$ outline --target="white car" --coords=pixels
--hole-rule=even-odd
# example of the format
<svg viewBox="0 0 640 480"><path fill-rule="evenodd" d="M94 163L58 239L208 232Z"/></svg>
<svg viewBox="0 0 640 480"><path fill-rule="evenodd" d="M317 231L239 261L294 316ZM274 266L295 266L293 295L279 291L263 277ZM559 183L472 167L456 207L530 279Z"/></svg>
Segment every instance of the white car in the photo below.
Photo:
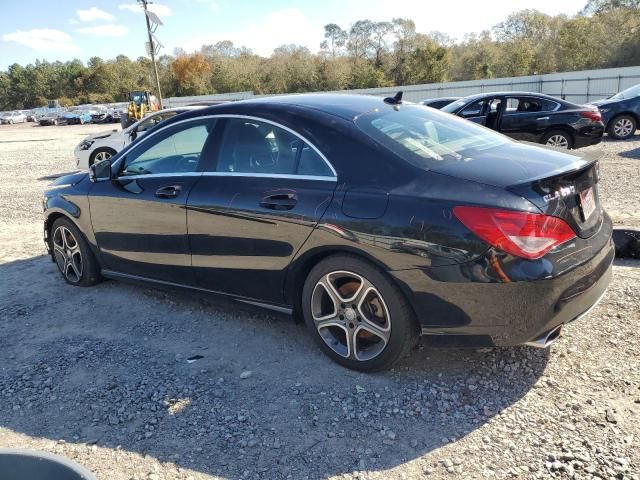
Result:
<svg viewBox="0 0 640 480"><path fill-rule="evenodd" d="M4 124L25 123L27 120L27 116L23 113L19 111L14 111L10 112L5 112L0 118L0 123Z"/></svg>
<svg viewBox="0 0 640 480"><path fill-rule="evenodd" d="M88 169L93 163L110 158L136 139L145 134L146 131L162 121L184 112L196 109L203 108L202 106L187 106L169 109L165 109L147 116L123 130L114 130L98 133L87 137L75 148L74 153L77 167L81 169Z"/></svg>

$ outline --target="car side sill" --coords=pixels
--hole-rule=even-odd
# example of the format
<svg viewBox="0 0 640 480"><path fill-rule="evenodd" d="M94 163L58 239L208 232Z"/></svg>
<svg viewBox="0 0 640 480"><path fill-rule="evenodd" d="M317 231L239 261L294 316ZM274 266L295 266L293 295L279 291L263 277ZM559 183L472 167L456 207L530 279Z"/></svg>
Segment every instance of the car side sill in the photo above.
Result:
<svg viewBox="0 0 640 480"><path fill-rule="evenodd" d="M292 315L292 308L258 301L250 298L245 298L222 292L189 285L172 282L124 273L106 269L102 269L101 274L105 277L117 280L131 281L156 284L171 287L181 288L203 292L223 296L236 301L285 314Z"/></svg>

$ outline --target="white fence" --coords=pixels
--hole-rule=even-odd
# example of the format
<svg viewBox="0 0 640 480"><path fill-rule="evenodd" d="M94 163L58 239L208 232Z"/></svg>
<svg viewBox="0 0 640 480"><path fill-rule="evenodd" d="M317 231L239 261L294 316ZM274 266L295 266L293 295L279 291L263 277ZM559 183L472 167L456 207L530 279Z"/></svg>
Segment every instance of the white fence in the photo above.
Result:
<svg viewBox="0 0 640 480"><path fill-rule="evenodd" d="M607 97L636 84L640 83L640 66L607 69L567 72L539 75L429 84L339 91L334 93L348 93L387 96L395 94L399 90L403 90L405 100L416 102L428 98L451 96L464 96L480 93L496 91L523 91L543 93L577 103L587 103L594 100ZM185 97L172 97L164 100L164 105L168 107L181 106L202 101L223 100L239 100L257 97L251 92L238 92L236 93L219 94Z"/></svg>

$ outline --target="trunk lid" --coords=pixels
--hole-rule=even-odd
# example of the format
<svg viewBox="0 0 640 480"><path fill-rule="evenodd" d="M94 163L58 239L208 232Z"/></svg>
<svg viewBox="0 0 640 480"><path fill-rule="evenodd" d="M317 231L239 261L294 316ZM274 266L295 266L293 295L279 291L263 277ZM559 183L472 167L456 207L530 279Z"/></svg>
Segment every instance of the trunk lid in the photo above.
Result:
<svg viewBox="0 0 640 480"><path fill-rule="evenodd" d="M580 238L587 238L596 232L602 222L602 211L597 186L599 179L599 172L597 160L600 152L590 152L580 155L538 145L514 142L476 155L468 161L452 163L432 168L437 172L506 189L530 201L545 214L561 218L566 221Z"/></svg>

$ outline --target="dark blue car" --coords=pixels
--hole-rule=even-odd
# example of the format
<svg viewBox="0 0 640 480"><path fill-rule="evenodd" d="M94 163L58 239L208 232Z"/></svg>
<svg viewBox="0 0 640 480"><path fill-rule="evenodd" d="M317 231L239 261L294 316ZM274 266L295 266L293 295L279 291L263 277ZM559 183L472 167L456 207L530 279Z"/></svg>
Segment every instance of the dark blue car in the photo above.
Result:
<svg viewBox="0 0 640 480"><path fill-rule="evenodd" d="M607 129L607 133L613 138L621 140L629 139L634 135L640 121L640 83L616 94L608 99L600 100L592 103L599 107L602 117Z"/></svg>

